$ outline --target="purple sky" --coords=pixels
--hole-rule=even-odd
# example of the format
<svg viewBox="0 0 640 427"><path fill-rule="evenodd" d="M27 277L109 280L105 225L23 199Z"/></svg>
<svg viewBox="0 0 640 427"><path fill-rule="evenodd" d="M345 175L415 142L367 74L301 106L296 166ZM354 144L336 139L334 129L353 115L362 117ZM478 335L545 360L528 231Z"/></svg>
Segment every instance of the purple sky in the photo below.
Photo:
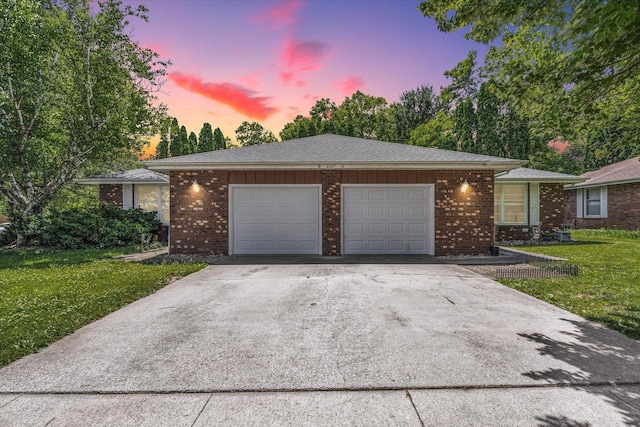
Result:
<svg viewBox="0 0 640 427"><path fill-rule="evenodd" d="M432 20L423 17L417 9L420 0L178 0L127 0L128 4L145 4L149 9L150 23L135 22L130 29L132 36L143 45L154 49L173 63L159 99L169 107L169 113L197 135L204 121L221 128L232 140L241 121L257 121L277 135L285 124L299 114L306 115L317 99L327 97L339 104L356 90L375 96L382 96L390 103L397 100L402 92L427 83L437 90L448 83L442 74L465 58L470 48L485 52L484 46L463 39L463 33L441 34Z"/></svg>

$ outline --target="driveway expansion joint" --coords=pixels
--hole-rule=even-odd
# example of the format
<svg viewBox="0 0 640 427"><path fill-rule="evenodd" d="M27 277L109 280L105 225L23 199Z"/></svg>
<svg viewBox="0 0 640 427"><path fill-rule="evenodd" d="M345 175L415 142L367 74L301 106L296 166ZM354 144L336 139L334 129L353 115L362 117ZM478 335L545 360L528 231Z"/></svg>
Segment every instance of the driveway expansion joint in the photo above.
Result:
<svg viewBox="0 0 640 427"><path fill-rule="evenodd" d="M98 395L157 395L180 394L233 394L266 393L303 393L326 392L372 392L425 391L487 390L496 389L500 390L525 389L543 389L584 387L609 387L614 386L619 387L640 386L640 381L619 382L604 381L598 382L549 383L541 384L468 385L448 386L437 386L359 387L344 388L340 387L296 388L250 389L195 389L173 390L145 390L111 391L94 390L90 391L75 391L71 390L61 391L0 391L0 396L5 395Z"/></svg>

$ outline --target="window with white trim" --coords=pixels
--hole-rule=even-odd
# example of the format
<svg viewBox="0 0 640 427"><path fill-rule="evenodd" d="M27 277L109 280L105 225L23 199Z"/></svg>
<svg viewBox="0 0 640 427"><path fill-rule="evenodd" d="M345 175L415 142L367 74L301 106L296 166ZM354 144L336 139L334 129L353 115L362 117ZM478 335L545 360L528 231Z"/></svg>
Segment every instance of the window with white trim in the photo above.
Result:
<svg viewBox="0 0 640 427"><path fill-rule="evenodd" d="M497 224L527 224L527 184L496 184L494 195L494 222Z"/></svg>
<svg viewBox="0 0 640 427"><path fill-rule="evenodd" d="M170 219L169 206L169 186L134 185L134 193L135 207L148 212L157 212L159 220L164 224L168 224Z"/></svg>
<svg viewBox="0 0 640 427"><path fill-rule="evenodd" d="M578 205L577 214L577 218L607 218L607 186L597 187L577 190L577 201Z"/></svg>

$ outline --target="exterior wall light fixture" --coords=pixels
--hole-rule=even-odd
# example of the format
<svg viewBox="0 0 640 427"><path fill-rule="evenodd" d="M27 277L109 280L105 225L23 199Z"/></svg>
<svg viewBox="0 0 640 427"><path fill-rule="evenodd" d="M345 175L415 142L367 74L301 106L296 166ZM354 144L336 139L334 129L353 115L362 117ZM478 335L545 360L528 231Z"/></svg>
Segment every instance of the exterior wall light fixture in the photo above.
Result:
<svg viewBox="0 0 640 427"><path fill-rule="evenodd" d="M197 182L197 178L196 180L195 178L192 184L193 191L196 192L196 193L200 191L200 186Z"/></svg>
<svg viewBox="0 0 640 427"><path fill-rule="evenodd" d="M461 192L466 193L468 190L470 185L469 184L466 178L460 188Z"/></svg>

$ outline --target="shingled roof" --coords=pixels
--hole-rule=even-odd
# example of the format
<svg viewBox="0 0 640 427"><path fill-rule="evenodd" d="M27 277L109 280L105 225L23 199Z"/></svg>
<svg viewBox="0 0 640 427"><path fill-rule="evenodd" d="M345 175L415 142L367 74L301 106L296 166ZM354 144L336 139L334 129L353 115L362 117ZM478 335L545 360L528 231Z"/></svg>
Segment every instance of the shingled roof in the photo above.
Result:
<svg viewBox="0 0 640 427"><path fill-rule="evenodd" d="M524 165L526 161L423 147L329 134L260 145L201 153L143 162L149 169L158 171L216 169L279 169L342 168L346 169L379 168L461 169L465 168L503 170L508 170Z"/></svg>
<svg viewBox="0 0 640 427"><path fill-rule="evenodd" d="M169 179L168 175L146 169L136 169L134 170L122 171L78 179L77 182L81 184L154 184L169 184Z"/></svg>
<svg viewBox="0 0 640 427"><path fill-rule="evenodd" d="M521 167L520 168L514 169L506 173L496 175L495 179L496 183L507 182L538 182L571 183L578 183L583 182L586 178L568 174L547 171Z"/></svg>
<svg viewBox="0 0 640 427"><path fill-rule="evenodd" d="M590 187L635 182L640 182L640 157L636 157L606 166L600 169L580 175L586 179L583 183L577 184L567 188L570 189Z"/></svg>

